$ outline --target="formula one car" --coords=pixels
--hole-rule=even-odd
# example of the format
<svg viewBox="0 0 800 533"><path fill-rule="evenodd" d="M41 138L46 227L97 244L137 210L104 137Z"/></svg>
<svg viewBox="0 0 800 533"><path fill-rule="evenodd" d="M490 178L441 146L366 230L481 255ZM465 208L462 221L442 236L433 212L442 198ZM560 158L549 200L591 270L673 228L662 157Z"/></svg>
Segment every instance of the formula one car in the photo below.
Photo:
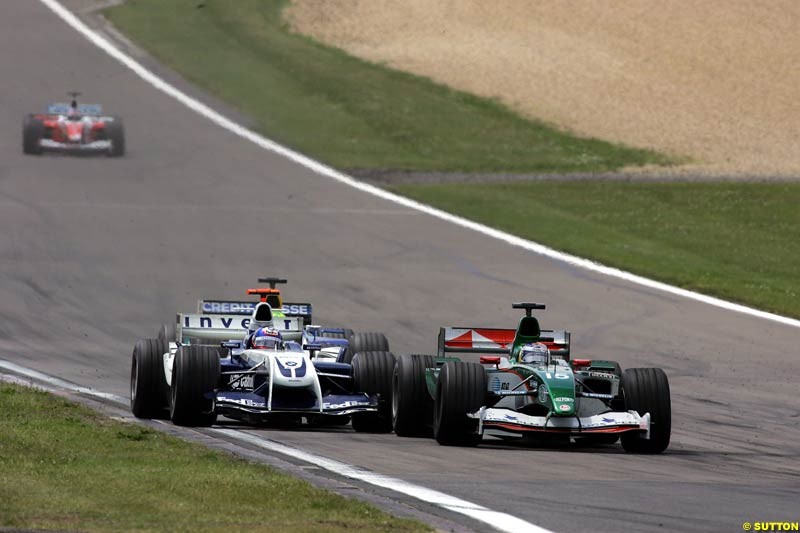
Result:
<svg viewBox="0 0 800 533"><path fill-rule="evenodd" d="M26 115L23 122L23 150L24 154L39 155L46 151L93 153L103 153L113 157L123 156L125 152L125 140L123 124L119 117L103 114L101 106L94 104L77 104L77 96L81 93L71 92L71 103L55 103L50 105L46 113Z"/></svg>
<svg viewBox="0 0 800 533"><path fill-rule="evenodd" d="M663 370L656 368L635 368L622 371L618 363L611 361L570 358L570 332L541 330L538 320L530 314L533 309L545 309L544 305L532 303L514 303L513 308L526 309L516 329L470 328L441 327L437 357L429 355L403 355L398 358L393 375L392 416L395 433L400 436L422 436L431 425L436 439L442 445L474 446L481 442L483 435L492 435L507 439L523 437L527 440L568 443L571 438L586 444L614 443L620 438L625 451L633 453L661 453L668 447L671 431L671 406L668 379ZM480 363L469 363L447 355L453 353L480 354ZM523 356L527 351L542 353L538 358Z"/></svg>
<svg viewBox="0 0 800 533"><path fill-rule="evenodd" d="M131 372L131 406L135 416L145 418L156 417L168 410L174 423L186 425L206 425L214 422L218 414L252 423L275 421L300 422L303 417L309 423L329 425L351 421L356 431L391 432L391 376L395 361L383 334L370 334L366 340L378 338L383 341L378 346L365 344L345 362L341 357L320 357L322 343L302 343L305 337L301 317L288 317L265 302L257 302L250 316L211 314L178 314L172 335L166 324L160 331L161 338L139 340L134 347ZM241 339L253 330L251 323L280 330L282 340L280 346L272 349L244 345ZM276 290L271 289L251 289L249 293L264 296L275 292L250 292ZM252 302L228 302L228 311ZM339 356L348 349L336 349ZM348 342L342 338L329 341ZM209 310L221 310L210 305Z"/></svg>

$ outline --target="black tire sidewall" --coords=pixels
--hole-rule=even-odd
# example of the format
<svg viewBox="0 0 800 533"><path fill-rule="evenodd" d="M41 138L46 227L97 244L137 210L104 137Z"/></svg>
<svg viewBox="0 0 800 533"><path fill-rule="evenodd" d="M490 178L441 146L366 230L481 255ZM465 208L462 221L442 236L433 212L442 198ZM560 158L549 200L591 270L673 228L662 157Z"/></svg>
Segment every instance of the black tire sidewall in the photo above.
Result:
<svg viewBox="0 0 800 533"><path fill-rule="evenodd" d="M217 417L213 412L213 403L204 396L217 388L220 376L220 364L218 352L215 347L199 346L182 346L177 351L174 359L170 391L170 416L174 424L192 426L211 425Z"/></svg>
<svg viewBox="0 0 800 533"><path fill-rule="evenodd" d="M425 369L435 365L433 356L412 354L399 357L394 367L392 382L392 423L395 433L399 436L419 436L426 432L428 422L432 417L433 403L428 392L425 377Z"/></svg>
<svg viewBox="0 0 800 533"><path fill-rule="evenodd" d="M646 439L637 433L626 433L621 436L623 448L629 453L643 453L650 454L663 452L668 446L671 436L671 403L668 379L663 370L659 368L631 368L623 372L622 386L626 410L634 410L642 416L649 412L651 419L650 439Z"/></svg>

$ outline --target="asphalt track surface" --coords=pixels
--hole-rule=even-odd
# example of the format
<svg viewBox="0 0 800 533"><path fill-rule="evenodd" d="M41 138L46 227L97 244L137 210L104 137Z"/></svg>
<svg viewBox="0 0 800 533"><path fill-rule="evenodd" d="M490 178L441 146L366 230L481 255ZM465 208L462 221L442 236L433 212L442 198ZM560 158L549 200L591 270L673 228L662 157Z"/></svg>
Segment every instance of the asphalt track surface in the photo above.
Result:
<svg viewBox="0 0 800 533"><path fill-rule="evenodd" d="M434 352L438 325L512 326L519 315L509 307L512 300L534 300L549 303L542 325L573 331L573 354L618 359L623 367L661 366L670 376L673 402L673 441L665 455L627 456L617 445L598 449L542 450L487 442L475 449L441 448L433 440L357 434L347 430L251 430L256 435L460 497L556 531L738 531L744 521L800 521L800 403L795 388L800 369L800 329L747 316L616 280L544 258L342 185L232 135L148 86L34 0L4 0L0 23L0 193L0 281L0 357L85 386L127 396L131 347L138 337L155 335L158 325L179 310L192 310L198 298L235 298L260 275L288 276L287 299L313 302L318 322L387 332L395 353ZM73 89L85 91L85 101L96 101L124 118L129 152L124 159L22 155L20 119ZM462 518L468 527L488 527Z"/></svg>

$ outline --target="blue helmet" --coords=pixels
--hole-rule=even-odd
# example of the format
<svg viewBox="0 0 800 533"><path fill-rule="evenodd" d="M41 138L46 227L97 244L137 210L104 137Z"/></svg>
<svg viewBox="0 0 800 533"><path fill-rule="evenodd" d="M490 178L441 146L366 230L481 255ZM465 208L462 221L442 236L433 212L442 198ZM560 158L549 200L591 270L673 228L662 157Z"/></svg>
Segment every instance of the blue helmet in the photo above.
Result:
<svg viewBox="0 0 800 533"><path fill-rule="evenodd" d="M255 349L270 349L274 350L283 348L283 340L281 334L277 329L270 327L260 327L252 334L252 347Z"/></svg>

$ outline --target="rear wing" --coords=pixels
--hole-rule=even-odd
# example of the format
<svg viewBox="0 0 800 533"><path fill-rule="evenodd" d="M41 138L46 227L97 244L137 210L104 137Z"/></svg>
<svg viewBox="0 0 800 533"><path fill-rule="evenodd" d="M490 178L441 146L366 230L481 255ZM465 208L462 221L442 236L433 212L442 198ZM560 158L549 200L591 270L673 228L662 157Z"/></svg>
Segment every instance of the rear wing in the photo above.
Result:
<svg viewBox="0 0 800 533"><path fill-rule="evenodd" d="M102 115L102 106L98 104L78 104L76 110L78 113L88 115ZM68 103L53 103L48 106L47 114L67 114L72 110L72 106Z"/></svg>
<svg viewBox="0 0 800 533"><path fill-rule="evenodd" d="M198 300L198 305L197 309L198 313L206 315L225 315L250 316L258 302L248 301L224 300ZM273 315L278 318L281 314L285 317L297 317L303 319L304 324L311 324L312 314L312 305L309 303L284 303L281 309L273 309Z"/></svg>
<svg viewBox="0 0 800 533"><path fill-rule="evenodd" d="M500 354L509 355L516 333L516 329L483 328L442 327L439 334L438 345L438 356L443 357L450 353ZM539 342L546 344L551 354L568 358L570 353L570 332L563 330L541 330Z"/></svg>
<svg viewBox="0 0 800 533"><path fill-rule="evenodd" d="M247 332L251 321L250 315L218 314L211 315L197 314L177 314L177 339L181 342L187 344L214 344L236 338L243 338ZM280 317L273 311L273 326L281 333L284 340L290 340L299 341L302 337L302 326L300 317Z"/></svg>

